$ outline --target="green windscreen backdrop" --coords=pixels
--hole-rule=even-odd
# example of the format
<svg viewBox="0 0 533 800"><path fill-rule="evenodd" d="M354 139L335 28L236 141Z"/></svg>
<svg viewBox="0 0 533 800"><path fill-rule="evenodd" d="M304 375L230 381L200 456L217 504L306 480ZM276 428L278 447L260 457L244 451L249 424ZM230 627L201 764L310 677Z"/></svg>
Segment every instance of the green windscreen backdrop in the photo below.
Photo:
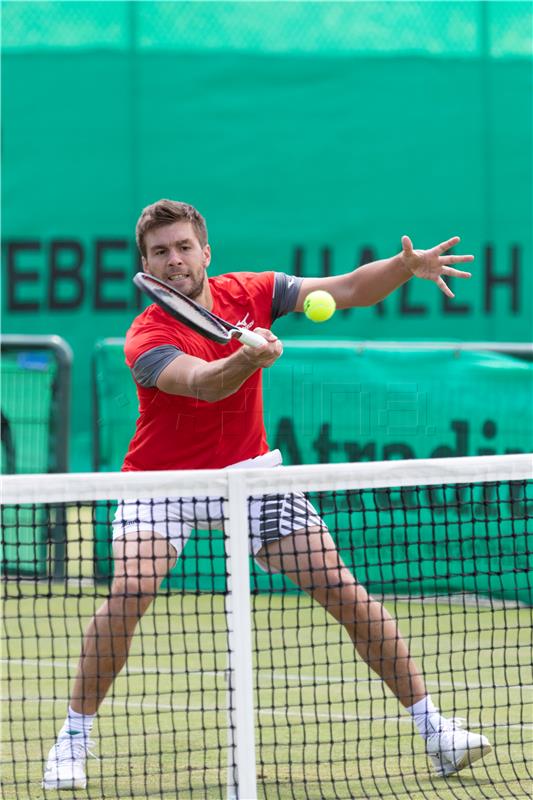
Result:
<svg viewBox="0 0 533 800"><path fill-rule="evenodd" d="M333 342L301 343L287 341L281 359L263 374L265 424L270 448L281 450L285 464L351 462L417 458L443 458L533 451L533 363L504 354L415 347L384 349L371 346L359 347ZM124 361L123 339L98 341L93 358L93 391L95 403L93 467L95 471L119 471L138 417L138 402L132 376Z"/></svg>
<svg viewBox="0 0 533 800"><path fill-rule="evenodd" d="M397 349L358 348L329 342L310 345L288 342L277 366L264 372L265 414L269 444L282 450L285 464L465 456L533 450L532 363L495 352L469 352L450 349ZM503 506L496 511L494 487L467 489L423 487L391 493L342 495L339 504L317 498L317 505L335 533L347 564L355 557L357 574L373 591L423 594L471 592L531 603L530 564L526 542L528 518L533 511L533 499L523 486L505 485L498 497ZM96 469L106 471L119 470L137 418L137 400L133 382L124 361L122 340L99 341L94 354L94 366ZM225 584L223 537L195 531L171 575L170 586L197 591L223 591ZM95 564L97 576L106 580L110 573L110 513L107 507L98 507L95 516ZM254 587L261 591L291 586L280 576L268 576L252 564ZM410 525L404 539L398 533L406 515ZM216 567L205 568L203 559Z"/></svg>
<svg viewBox="0 0 533 800"><path fill-rule="evenodd" d="M141 208L162 196L186 201L197 206L207 219L213 253L212 273L273 269L311 277L336 274L399 251L401 234L410 233L416 247L428 247L456 233L462 236L461 251L476 253L473 280L452 285L458 296L452 302L426 281L413 281L378 306L339 313L319 331L320 338L529 341L531 337L532 288L532 5L518 2L197 3L31 2L3 4L3 329L10 333L56 334L65 338L74 350L72 469L90 467L90 362L96 338L122 336L141 305L130 278L139 267L132 234ZM279 336L312 339L319 329L300 315L290 315L275 326Z"/></svg>

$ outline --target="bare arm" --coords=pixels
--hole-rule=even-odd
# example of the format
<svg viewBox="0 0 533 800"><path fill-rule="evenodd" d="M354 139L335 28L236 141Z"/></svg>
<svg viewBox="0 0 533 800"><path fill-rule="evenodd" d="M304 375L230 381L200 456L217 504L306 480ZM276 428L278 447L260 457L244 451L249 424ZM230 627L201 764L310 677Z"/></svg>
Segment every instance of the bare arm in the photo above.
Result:
<svg viewBox="0 0 533 800"><path fill-rule="evenodd" d="M446 251L454 246L460 241L459 237L454 237L428 250L415 250L409 237L405 235L402 239L402 251L393 257L366 264L351 272L342 275L325 278L311 278L303 280L296 305L295 311L303 311L303 302L308 293L317 289L322 289L331 292L339 309L361 306L368 306L376 304L414 276L435 282L448 297L455 297L443 280L442 275L469 278L471 273L458 270L449 265L472 261L475 256L469 255L443 255Z"/></svg>
<svg viewBox="0 0 533 800"><path fill-rule="evenodd" d="M282 344L273 333L260 327L255 330L268 340L265 345L259 348L244 346L227 357L210 362L185 354L179 355L164 368L157 379L157 388L166 393L191 397L210 402L215 402L231 395L258 369L271 366L282 353Z"/></svg>

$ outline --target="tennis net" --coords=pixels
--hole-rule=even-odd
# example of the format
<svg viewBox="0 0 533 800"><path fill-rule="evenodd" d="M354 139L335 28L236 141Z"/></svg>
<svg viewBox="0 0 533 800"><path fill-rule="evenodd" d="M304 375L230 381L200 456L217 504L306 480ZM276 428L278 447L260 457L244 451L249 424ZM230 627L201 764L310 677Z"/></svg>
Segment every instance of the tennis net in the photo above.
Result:
<svg viewBox="0 0 533 800"><path fill-rule="evenodd" d="M128 659L100 708L93 731L99 761L88 758L85 797L96 798L316 798L523 798L531 796L532 699L532 578L533 456L516 455L374 463L318 465L269 469L155 473L7 476L3 483L2 771L4 799L39 797L45 759L65 718L84 634L94 613L109 599L112 573L110 524L120 500L129 540L135 543L143 526L167 531L179 549L190 528L193 533L135 631ZM396 620L434 701L447 718L466 717L469 729L488 737L493 752L447 780L435 775L413 721L375 672L357 655L346 627L336 621L332 610L346 622L355 611L337 593L346 576L332 570L326 592L305 543L297 555L272 553L266 570L247 557L249 529L267 542L278 528L320 527L302 492L326 524L346 566ZM151 549L120 586L122 617L133 616L161 570L160 555ZM88 634L97 652L118 655L117 612L106 605L107 625ZM279 560L298 582L307 584L307 594L279 572ZM361 621L351 629L358 644L366 637ZM63 570L52 562L64 558ZM119 558L115 582L123 565Z"/></svg>

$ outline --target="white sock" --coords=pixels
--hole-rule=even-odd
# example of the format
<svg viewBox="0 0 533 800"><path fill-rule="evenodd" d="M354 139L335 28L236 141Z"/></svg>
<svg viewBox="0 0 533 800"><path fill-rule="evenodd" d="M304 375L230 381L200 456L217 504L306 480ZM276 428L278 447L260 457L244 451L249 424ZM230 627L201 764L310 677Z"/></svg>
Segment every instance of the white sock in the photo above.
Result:
<svg viewBox="0 0 533 800"><path fill-rule="evenodd" d="M82 734L86 740L89 738L96 714L86 715L76 712L69 706L67 717L58 735L58 738Z"/></svg>
<svg viewBox="0 0 533 800"><path fill-rule="evenodd" d="M412 717L420 733L424 739L433 734L438 732L444 728L446 720L441 715L439 711L434 705L430 696L428 694L426 697L406 709Z"/></svg>

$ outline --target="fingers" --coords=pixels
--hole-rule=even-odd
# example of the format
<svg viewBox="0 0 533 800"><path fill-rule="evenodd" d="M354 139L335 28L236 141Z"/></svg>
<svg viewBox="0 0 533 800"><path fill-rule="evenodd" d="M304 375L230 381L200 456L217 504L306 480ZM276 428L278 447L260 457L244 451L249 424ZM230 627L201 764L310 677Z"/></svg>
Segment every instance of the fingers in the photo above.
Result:
<svg viewBox="0 0 533 800"><path fill-rule="evenodd" d="M452 264L470 262L474 260L474 255L460 255L454 256L450 255L448 256L439 256L439 262L446 266Z"/></svg>
<svg viewBox="0 0 533 800"><path fill-rule="evenodd" d="M437 285L442 292L447 296L451 298L455 297L454 293L453 293L441 277L439 276L436 280Z"/></svg>
<svg viewBox="0 0 533 800"><path fill-rule="evenodd" d="M402 248L405 255L409 256L413 254L413 245L411 240L409 236L403 235L401 240L402 244Z"/></svg>
<svg viewBox="0 0 533 800"><path fill-rule="evenodd" d="M437 252L441 253L451 248L460 242L460 237L456 236L446 241L441 243L434 248Z"/></svg>
<svg viewBox="0 0 533 800"><path fill-rule="evenodd" d="M272 331L258 327L254 329L254 332L259 334L266 340L267 344L260 349L267 350L281 353L282 347L282 343L278 338Z"/></svg>
<svg viewBox="0 0 533 800"><path fill-rule="evenodd" d="M272 342L279 341L277 336L273 332L268 329L264 329L257 326L253 331L264 337L263 338L268 342Z"/></svg>
<svg viewBox="0 0 533 800"><path fill-rule="evenodd" d="M245 345L243 349L245 350L247 355L260 366L266 367L272 364L282 355L283 351L282 343L274 333L267 329L256 327L253 332L260 335L266 340L265 344L260 347L255 348L251 348Z"/></svg>
<svg viewBox="0 0 533 800"><path fill-rule="evenodd" d="M441 274L449 276L457 277L462 278L470 278L472 275L472 273L460 270L455 269L444 265L441 269Z"/></svg>

